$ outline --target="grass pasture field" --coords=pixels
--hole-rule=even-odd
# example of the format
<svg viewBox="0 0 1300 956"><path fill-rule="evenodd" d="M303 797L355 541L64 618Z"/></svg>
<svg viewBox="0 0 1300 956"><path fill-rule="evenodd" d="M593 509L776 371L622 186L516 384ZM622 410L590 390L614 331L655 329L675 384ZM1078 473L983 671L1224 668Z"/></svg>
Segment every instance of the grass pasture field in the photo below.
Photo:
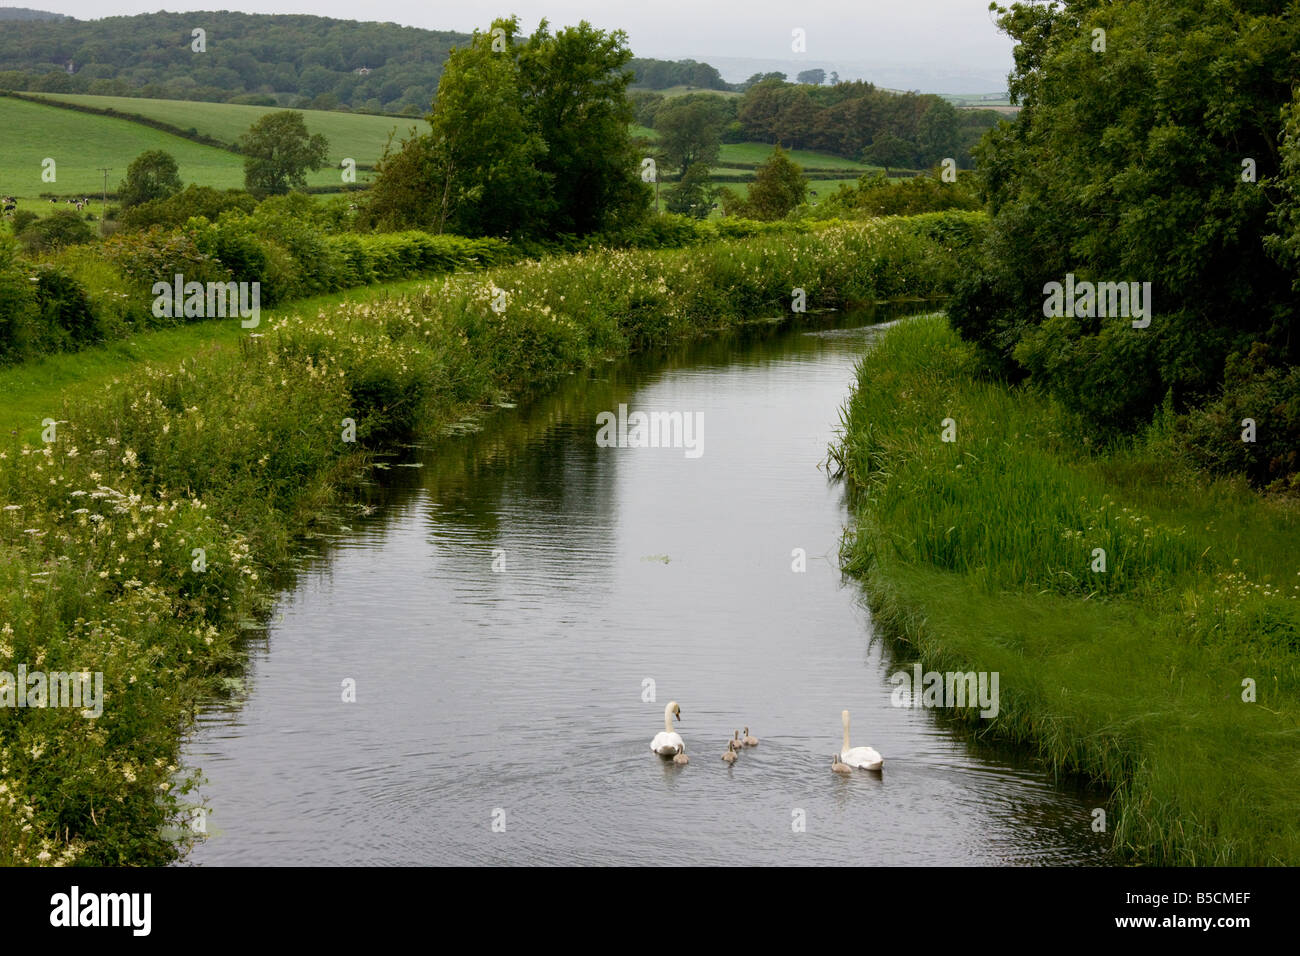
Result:
<svg viewBox="0 0 1300 956"><path fill-rule="evenodd" d="M222 188L243 186L242 158L230 152L196 143L121 119L95 116L0 96L0 125L7 133L0 141L0 192L30 199L42 194L100 196L104 180L99 167L110 167L108 186L111 192L121 181L131 160L146 150L165 149L176 158L182 179ZM55 182L42 180L43 161L53 158Z"/></svg>
<svg viewBox="0 0 1300 956"><path fill-rule="evenodd" d="M41 94L44 98L92 108L106 108L137 115L211 137L228 144L235 144L252 124L268 113L282 111L280 107L151 99L132 97L65 94ZM429 126L422 118L394 117L321 110L297 110L303 114L309 134L323 134L329 142L331 163L350 156L360 165L373 165L379 158L391 132L396 131L396 140L406 137L412 126L426 132Z"/></svg>
<svg viewBox="0 0 1300 956"><path fill-rule="evenodd" d="M667 98L671 98L689 94L696 94L705 93L727 98L736 98L742 96L740 92L728 90L720 90L679 84L675 86L659 89L632 86L628 92L651 92L659 94Z"/></svg>
<svg viewBox="0 0 1300 956"><path fill-rule="evenodd" d="M104 183L100 167L109 167L108 189L111 194L122 180L131 161L146 150L163 149L177 160L182 181L217 188L242 188L244 184L243 159L239 155L216 147L204 145L128 120L96 115L0 96L0 126L6 133L0 140L0 193L34 201L40 194L100 196ZM328 167L307 174L309 186L329 186L341 183L339 170ZM54 159L55 182L42 181L43 160ZM365 182L369 174L358 169L357 183ZM330 157L342 154L331 140ZM27 203L25 207L41 213L42 205ZM186 106L221 106L195 103Z"/></svg>
<svg viewBox="0 0 1300 956"><path fill-rule="evenodd" d="M806 172L810 170L841 170L866 172L879 168L854 160L827 153L796 149L786 151L790 159L804 168ZM743 142L722 144L718 163L725 166L747 164L752 166L766 161L772 153L773 145L755 142Z"/></svg>

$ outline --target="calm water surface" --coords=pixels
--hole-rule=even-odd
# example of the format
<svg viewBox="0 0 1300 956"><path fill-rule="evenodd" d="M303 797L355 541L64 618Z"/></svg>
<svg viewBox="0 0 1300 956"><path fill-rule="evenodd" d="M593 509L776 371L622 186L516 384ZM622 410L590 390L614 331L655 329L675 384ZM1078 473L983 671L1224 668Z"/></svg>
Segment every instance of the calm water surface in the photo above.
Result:
<svg viewBox="0 0 1300 956"><path fill-rule="evenodd" d="M187 859L198 864L475 864L508 863L1080 864L1106 861L1088 814L1099 798L1061 788L1025 762L968 741L931 712L891 707L888 675L902 666L876 638L857 583L841 578L835 557L846 514L840 489L820 469L872 324L890 316L882 312L811 321L798 328L766 326L665 357L605 365L516 408L493 411L477 433L454 436L390 460L365 493L364 511L341 516L338 535L315 549L263 633L252 632L244 688L230 701L210 702L186 748L186 764L204 771L209 837ZM632 410L702 413L704 454L691 460L682 449L597 447L595 418L622 403ZM841 778L829 772L844 707L853 713L853 744L871 744L886 757L884 772ZM676 769L648 751L668 700L679 700L690 766ZM719 759L732 732L746 724L762 742L729 767ZM807 551L807 572L791 572L794 548ZM356 680L356 703L342 703L341 681ZM643 701L645 681L654 680L655 703Z"/></svg>

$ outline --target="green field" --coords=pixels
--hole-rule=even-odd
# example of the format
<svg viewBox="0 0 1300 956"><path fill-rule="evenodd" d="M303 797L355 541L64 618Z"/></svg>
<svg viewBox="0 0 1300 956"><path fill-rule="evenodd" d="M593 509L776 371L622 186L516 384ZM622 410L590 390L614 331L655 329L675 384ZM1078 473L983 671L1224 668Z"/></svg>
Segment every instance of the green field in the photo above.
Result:
<svg viewBox="0 0 1300 956"><path fill-rule="evenodd" d="M851 186L855 184L855 180L849 179L810 179L808 181L809 191L809 199L815 202L826 198L836 191L838 187L842 185ZM730 182L720 184L742 195L747 196L750 183L746 182Z"/></svg>
<svg viewBox="0 0 1300 956"><path fill-rule="evenodd" d="M787 154L792 161L804 167L805 171L812 170L858 170L865 172L877 167L872 167L858 161L824 153L805 150L786 150ZM774 147L769 144L751 142L722 144L719 160L720 165L745 164L757 164L766 161L771 154Z"/></svg>
<svg viewBox="0 0 1300 956"><path fill-rule="evenodd" d="M182 181L220 188L243 188L243 159L239 155L214 147L206 146L126 120L92 115L0 96L0 127L6 131L0 142L0 193L33 200L41 194L99 196L104 184L100 167L109 167L108 188L111 193L121 181L130 162L142 152L162 148L176 158ZM340 185L340 172L328 167L308 175L309 186ZM42 161L47 158L55 159L55 182L42 181ZM26 206L39 212L43 205L29 201ZM368 174L358 171L357 182L364 182ZM212 104L187 104L196 107Z"/></svg>
<svg viewBox="0 0 1300 956"><path fill-rule="evenodd" d="M231 104L147 99L143 98L61 94L40 94L48 99L97 108L108 108L167 123L185 131L191 130L232 145L262 116L282 108ZM360 165L372 165L380 156L390 133L396 129L398 139L404 138L413 126L427 132L428 127L424 120L329 111L302 110L309 133L324 135L329 142L331 163L350 156Z"/></svg>
<svg viewBox="0 0 1300 956"><path fill-rule="evenodd" d="M677 86L654 90L643 87L632 87L629 91L652 92L670 98L688 94L708 93L726 98L735 98L744 95L736 91L718 90L682 85Z"/></svg>

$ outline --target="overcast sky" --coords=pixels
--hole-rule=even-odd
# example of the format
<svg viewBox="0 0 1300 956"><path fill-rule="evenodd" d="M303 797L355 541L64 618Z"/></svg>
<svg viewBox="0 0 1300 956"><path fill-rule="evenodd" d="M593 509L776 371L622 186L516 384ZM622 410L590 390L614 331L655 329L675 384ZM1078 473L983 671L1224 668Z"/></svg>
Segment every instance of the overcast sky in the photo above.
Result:
<svg viewBox="0 0 1300 956"><path fill-rule="evenodd" d="M26 6L87 19L144 12L225 9L262 13L302 13L346 19L380 20L418 27L468 32L486 26L494 16L515 13L529 32L544 15L556 27L587 20L602 28L624 28L637 55L672 59L722 57L793 60L804 59L814 66L827 62L912 66L986 75L1001 89L1010 66L1011 42L997 31L986 0L725 0L460 0L452 4L429 0L375 0L366 4L347 0L258 0L252 3L227 0L195 3L137 0L0 0L0 6ZM792 53L792 29L806 30L807 53Z"/></svg>

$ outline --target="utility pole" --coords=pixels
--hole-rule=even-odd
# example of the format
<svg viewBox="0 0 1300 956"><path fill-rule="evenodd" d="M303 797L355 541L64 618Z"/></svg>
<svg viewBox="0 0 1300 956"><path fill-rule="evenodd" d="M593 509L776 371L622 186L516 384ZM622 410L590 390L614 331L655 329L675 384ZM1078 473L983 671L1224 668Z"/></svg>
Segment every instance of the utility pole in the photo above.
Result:
<svg viewBox="0 0 1300 956"><path fill-rule="evenodd" d="M108 174L112 168L101 168L97 169L103 173L103 185L101 215L101 235L106 234L106 225L107 219L106 214L107 208L106 201L107 179Z"/></svg>

